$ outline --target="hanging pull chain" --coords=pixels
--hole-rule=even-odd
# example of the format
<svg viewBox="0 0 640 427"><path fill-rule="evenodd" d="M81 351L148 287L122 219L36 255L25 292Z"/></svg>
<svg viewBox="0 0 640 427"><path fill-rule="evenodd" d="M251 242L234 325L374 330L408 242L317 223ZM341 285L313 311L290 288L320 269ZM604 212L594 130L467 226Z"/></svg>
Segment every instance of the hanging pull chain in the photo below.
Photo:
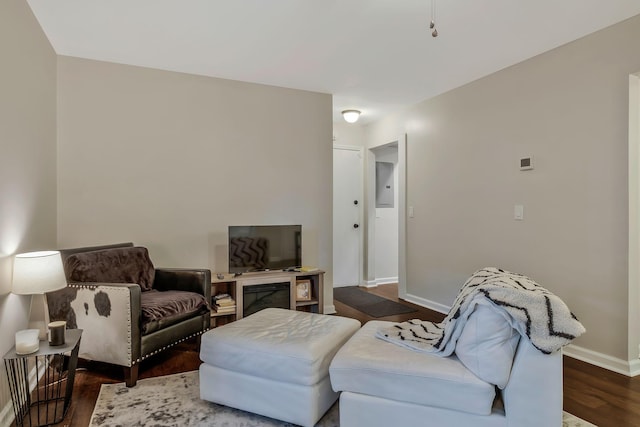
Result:
<svg viewBox="0 0 640 427"><path fill-rule="evenodd" d="M438 32L436 28L435 29L436 11L436 0L431 0L431 14L430 29L432 29L432 37L435 37L434 38L438 36Z"/></svg>

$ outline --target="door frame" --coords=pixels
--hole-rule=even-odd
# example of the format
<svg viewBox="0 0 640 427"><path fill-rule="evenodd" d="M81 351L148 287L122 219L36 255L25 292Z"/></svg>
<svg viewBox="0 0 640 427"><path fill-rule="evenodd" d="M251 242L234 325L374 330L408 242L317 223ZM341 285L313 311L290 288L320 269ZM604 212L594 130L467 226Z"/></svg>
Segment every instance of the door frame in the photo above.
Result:
<svg viewBox="0 0 640 427"><path fill-rule="evenodd" d="M376 216L375 199L375 166L376 160L375 149L392 144L397 144L398 150L398 183L397 187L398 193L398 297L406 300L407 290L407 270L406 261L407 247L406 234L407 226L406 222L407 202L407 134L405 133L390 141L367 148L367 175L366 179L367 211L366 235L367 243L367 260L365 268L365 284L368 288L377 286L375 268L375 220Z"/></svg>
<svg viewBox="0 0 640 427"><path fill-rule="evenodd" d="M358 256L357 279L359 287L363 282L363 275L364 267L363 269L364 257L364 228L363 226L365 198L364 187L364 148L360 146L348 145L333 144L333 150L354 151L360 153L360 166L359 171L360 183L358 193L359 193L358 216L358 222L360 225L360 229L358 243L358 249L359 253ZM335 229L335 217L332 224ZM335 166L333 171L335 175ZM335 266L332 270L335 271ZM334 283L333 287L336 287Z"/></svg>
<svg viewBox="0 0 640 427"><path fill-rule="evenodd" d="M638 262L640 255L640 73L629 74L629 110L628 157L629 223L628 228L629 232L628 247L628 342L627 357L629 361L629 376L640 375L640 266Z"/></svg>

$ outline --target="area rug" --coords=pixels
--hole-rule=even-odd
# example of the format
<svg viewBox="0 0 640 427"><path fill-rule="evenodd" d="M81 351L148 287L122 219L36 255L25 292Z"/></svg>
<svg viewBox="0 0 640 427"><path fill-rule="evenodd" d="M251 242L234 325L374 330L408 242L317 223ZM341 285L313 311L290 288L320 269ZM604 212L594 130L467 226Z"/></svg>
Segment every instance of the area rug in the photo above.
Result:
<svg viewBox="0 0 640 427"><path fill-rule="evenodd" d="M90 421L90 427L115 427L119 426L154 427L294 427L291 424L200 400L199 395L199 379L197 371L139 380L134 388L126 388L125 383L103 384ZM339 427L339 407L336 402L315 427ZM563 419L563 427L588 427L594 425L564 412Z"/></svg>
<svg viewBox="0 0 640 427"><path fill-rule="evenodd" d="M370 316L378 318L393 315L409 313L418 311L407 306L370 293L357 286L350 286L348 287L340 287L334 288L334 299L357 310L365 313Z"/></svg>

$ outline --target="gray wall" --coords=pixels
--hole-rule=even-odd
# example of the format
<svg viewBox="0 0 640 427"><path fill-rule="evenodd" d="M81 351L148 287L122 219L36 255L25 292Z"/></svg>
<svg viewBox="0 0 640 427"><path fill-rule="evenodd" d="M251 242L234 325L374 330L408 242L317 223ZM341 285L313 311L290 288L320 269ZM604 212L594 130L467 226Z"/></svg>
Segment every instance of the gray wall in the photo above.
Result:
<svg viewBox="0 0 640 427"><path fill-rule="evenodd" d="M333 123L333 140L335 145L352 145L362 147L364 147L366 142L365 137L365 127L359 124L352 124L341 121Z"/></svg>
<svg viewBox="0 0 640 427"><path fill-rule="evenodd" d="M408 205L415 207L415 218L408 219L408 294L449 307L464 280L479 267L496 266L526 274L564 299L584 324L588 332L574 344L627 361L627 293L628 191L627 170L628 130L628 75L640 70L640 15L631 19L424 102L367 127L368 146L396 138L397 134L408 133ZM535 155L535 170L519 172L519 157ZM524 204L524 221L513 220L514 204Z"/></svg>
<svg viewBox="0 0 640 427"><path fill-rule="evenodd" d="M169 267L200 267L222 272L227 271L227 225L303 224L303 263L327 270L327 302L332 302L332 142L332 99L330 95L60 56L59 62L58 145L58 236L61 247L130 241L147 246L155 265Z"/></svg>
<svg viewBox="0 0 640 427"><path fill-rule="evenodd" d="M55 165L56 135L56 57L26 2L21 0L1 0L0 5L0 132L0 356L14 346L14 335L17 330L26 328L29 308L29 297L20 297L10 293L13 254L56 247L56 169ZM11 408L4 367L0 371L0 425L7 421L5 417L14 415Z"/></svg>

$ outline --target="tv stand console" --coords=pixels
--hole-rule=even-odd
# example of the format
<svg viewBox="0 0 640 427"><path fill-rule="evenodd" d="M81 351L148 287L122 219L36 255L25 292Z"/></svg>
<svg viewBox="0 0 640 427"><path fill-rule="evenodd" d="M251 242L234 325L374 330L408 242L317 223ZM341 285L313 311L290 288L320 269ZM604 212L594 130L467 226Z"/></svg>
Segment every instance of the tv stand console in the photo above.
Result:
<svg viewBox="0 0 640 427"><path fill-rule="evenodd" d="M288 292L288 299L278 298L280 305L275 306L297 310L323 314L323 289L324 271L319 270L307 271L293 271L271 270L272 271L252 272L244 273L240 275L224 274L220 279L217 274L212 276L212 307L215 306L215 296L222 294L229 294L235 301L235 312L220 312L212 311L212 326L217 326L243 317L249 301L245 301L245 295L249 295L248 291L256 292L260 290L260 285L265 285L265 294L276 288L280 289L281 295L285 288ZM269 304L269 298L265 298L265 304Z"/></svg>

